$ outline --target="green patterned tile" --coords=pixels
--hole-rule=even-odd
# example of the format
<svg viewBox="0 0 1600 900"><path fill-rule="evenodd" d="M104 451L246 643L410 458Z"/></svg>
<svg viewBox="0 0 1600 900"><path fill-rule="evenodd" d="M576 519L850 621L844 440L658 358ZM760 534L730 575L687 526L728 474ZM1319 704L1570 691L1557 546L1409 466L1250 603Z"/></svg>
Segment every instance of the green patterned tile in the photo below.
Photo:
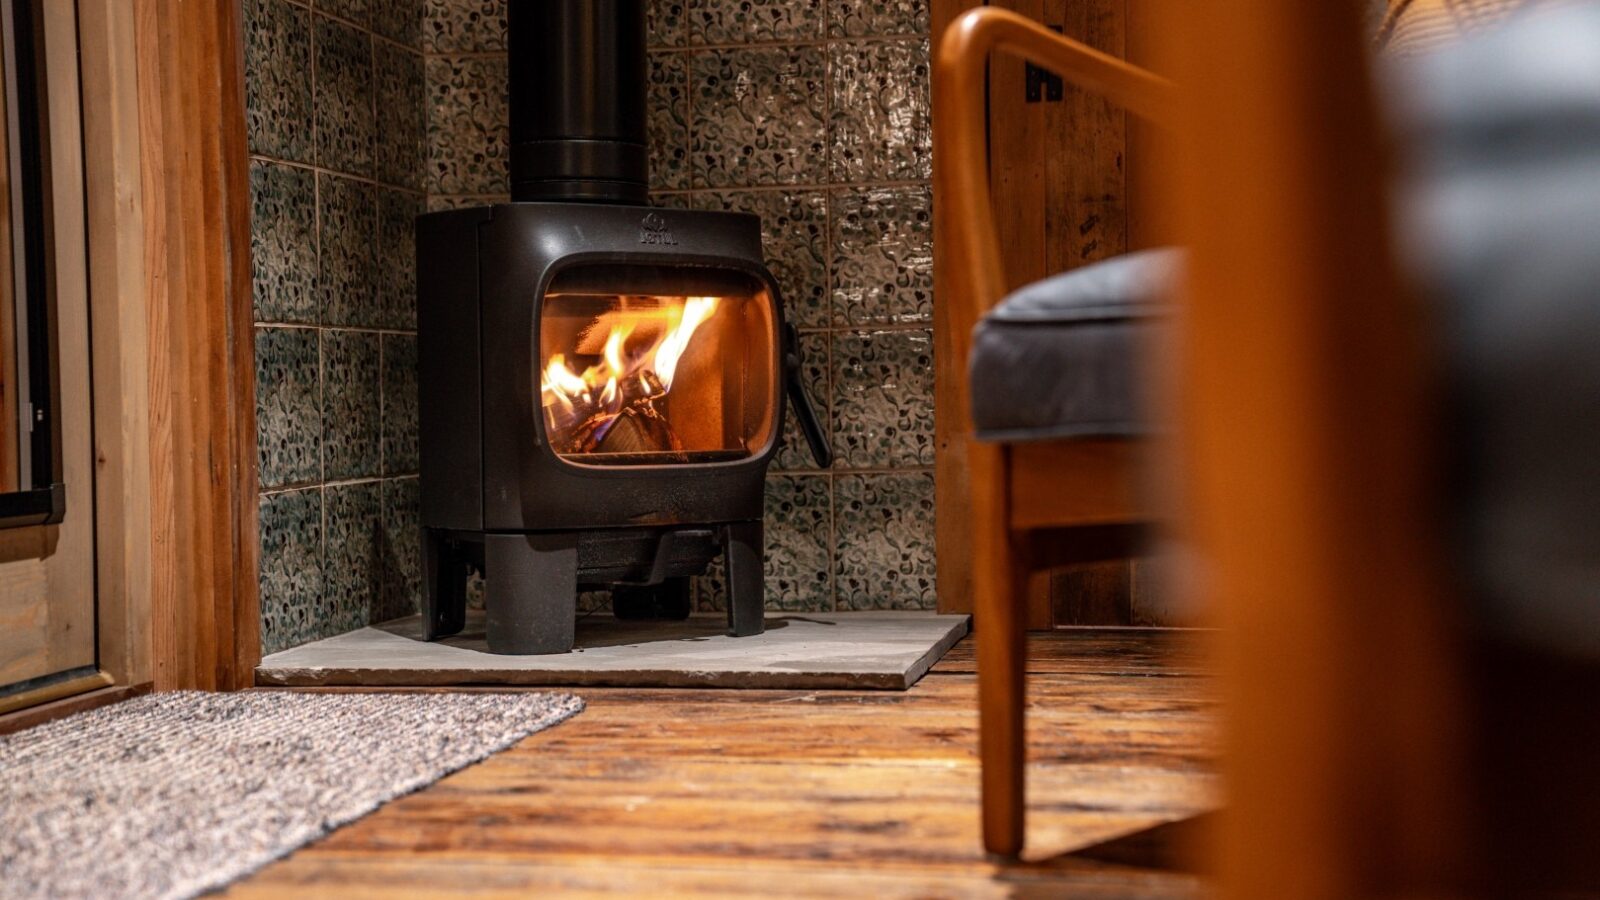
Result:
<svg viewBox="0 0 1600 900"><path fill-rule="evenodd" d="M321 333L324 383L322 426L325 435L324 456L324 477L328 480L374 477L380 473L381 429L379 337L378 333L328 330Z"/></svg>
<svg viewBox="0 0 1600 900"><path fill-rule="evenodd" d="M309 164L312 160L311 13L284 0L243 0L243 16L247 133L250 152Z"/></svg>
<svg viewBox="0 0 1600 900"><path fill-rule="evenodd" d="M832 193L831 277L834 324L844 327L884 324L931 323L933 314L933 251L931 190L926 186L840 190Z"/></svg>
<svg viewBox="0 0 1600 900"><path fill-rule="evenodd" d="M323 591L322 492L320 488L262 495L259 507L261 640L263 654L270 654L314 639L322 617L321 599Z"/></svg>
<svg viewBox="0 0 1600 900"><path fill-rule="evenodd" d="M315 330L302 328L257 328L255 334L256 406L259 483L265 488L312 482L320 479L322 442L318 334Z"/></svg>
<svg viewBox="0 0 1600 900"><path fill-rule="evenodd" d="M375 123L374 118L372 64L372 39L370 35L342 22L323 16L317 16L315 53L316 89L314 108L318 163L331 170L370 178L373 173Z"/></svg>
<svg viewBox="0 0 1600 900"><path fill-rule="evenodd" d="M249 164L252 202L251 249L254 314L258 322L314 323L320 318L321 306L318 284L315 175L310 169L253 161Z"/></svg>
<svg viewBox="0 0 1600 900"><path fill-rule="evenodd" d="M932 609L936 607L934 482L931 473L839 475L835 480L835 587L838 609Z"/></svg>
<svg viewBox="0 0 1600 900"><path fill-rule="evenodd" d="M698 187L732 187L781 184L814 184L826 177L826 143L824 81L826 62L821 48L809 47L759 47L698 51L691 58L692 116L691 138L694 184Z"/></svg>
<svg viewBox="0 0 1600 900"><path fill-rule="evenodd" d="M832 420L836 465L847 468L878 468L933 465L934 432L932 335L923 329L898 331L846 332L835 335L833 349Z"/></svg>

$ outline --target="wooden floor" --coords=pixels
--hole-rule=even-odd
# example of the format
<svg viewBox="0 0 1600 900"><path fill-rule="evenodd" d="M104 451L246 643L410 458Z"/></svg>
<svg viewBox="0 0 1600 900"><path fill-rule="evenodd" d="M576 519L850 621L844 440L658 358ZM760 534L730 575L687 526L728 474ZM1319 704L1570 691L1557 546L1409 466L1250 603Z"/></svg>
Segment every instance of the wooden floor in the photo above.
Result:
<svg viewBox="0 0 1600 900"><path fill-rule="evenodd" d="M589 708L575 719L389 806L235 885L232 896L514 896L530 894L661 896L1086 897L1194 896L1206 884L1171 851L1190 819L1215 806L1212 705L1191 638L1181 633L1109 630L1035 636L1031 643L1029 863L1001 866L984 859L978 837L975 678L969 638L908 692L583 689Z"/></svg>

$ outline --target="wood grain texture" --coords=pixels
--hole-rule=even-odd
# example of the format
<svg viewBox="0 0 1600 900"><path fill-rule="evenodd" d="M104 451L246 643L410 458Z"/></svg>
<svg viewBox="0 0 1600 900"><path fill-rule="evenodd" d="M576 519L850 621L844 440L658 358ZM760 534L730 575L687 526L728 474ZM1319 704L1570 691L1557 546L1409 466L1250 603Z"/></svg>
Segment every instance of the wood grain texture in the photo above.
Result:
<svg viewBox="0 0 1600 900"><path fill-rule="evenodd" d="M589 709L575 719L379 811L235 885L232 896L503 896L562 891L578 896L752 896L1191 897L1203 892L1203 882L1191 873L1095 860L1085 848L1205 811L1218 799L1211 748L1214 712L1206 680L1177 669L1162 678L1162 659L1183 641L1142 631L1089 642L1040 634L1033 647L1043 664L1082 671L1035 675L1029 738L1035 813L1026 864L998 865L985 858L978 835L976 686L971 674L941 668L905 693L585 689ZM1121 663L1104 655L1120 642ZM970 643L953 652L971 659Z"/></svg>
<svg viewBox="0 0 1600 900"><path fill-rule="evenodd" d="M0 735L11 734L52 720L114 703L147 693L151 686L147 683L133 686L112 686L32 706L20 711L0 715Z"/></svg>
<svg viewBox="0 0 1600 900"><path fill-rule="evenodd" d="M187 3L180 0L135 0L145 240L144 269L148 303L151 487L153 678L158 689L189 687L230 689L247 685L259 656L255 534L254 369L250 327L249 206L244 129L240 12L236 4Z"/></svg>
<svg viewBox="0 0 1600 900"><path fill-rule="evenodd" d="M1466 896L1476 854L1464 834L1481 778L1466 778L1460 703L1474 695L1462 678L1453 627L1463 607L1443 576L1435 397L1431 396L1430 307L1403 292L1392 254L1385 161L1357 4L1237 0L1222 4L1179 4L1172 27L1183 39L1184 147L1178 210L1189 257L1183 326L1185 539L1203 567L1207 607L1217 610L1219 672L1230 719L1225 741L1230 807L1219 827L1220 871L1228 897Z"/></svg>
<svg viewBox="0 0 1600 900"><path fill-rule="evenodd" d="M84 93L98 100L83 118L92 338L96 467L96 556L100 665L122 685L150 682L151 488L148 301L144 269L144 217L141 178L138 77L134 6L124 0L78 0L80 56Z"/></svg>
<svg viewBox="0 0 1600 900"><path fill-rule="evenodd" d="M966 340L961 331L963 318L952 303L938 301L934 305L935 421L935 465L937 608L940 613L972 612L972 580L970 552L971 526L968 514L970 485L966 458L967 430ZM950 203L943 190L935 189L932 197L934 221L934 296L950 297L961 279L950 237ZM934 48L950 23L963 11L983 4L978 0L931 0L930 11ZM935 105L942 88L936 83L931 88ZM933 164L937 173L944 166L936 154Z"/></svg>

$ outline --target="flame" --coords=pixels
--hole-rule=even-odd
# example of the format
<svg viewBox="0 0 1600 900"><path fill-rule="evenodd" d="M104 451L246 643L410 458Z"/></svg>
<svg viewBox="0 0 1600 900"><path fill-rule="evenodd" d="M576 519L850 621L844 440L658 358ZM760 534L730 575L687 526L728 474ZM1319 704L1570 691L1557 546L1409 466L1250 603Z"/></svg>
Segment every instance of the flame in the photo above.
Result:
<svg viewBox="0 0 1600 900"><path fill-rule="evenodd" d="M541 374L542 405L559 409L563 418L575 422L598 415L615 414L621 409L627 394L650 399L670 390L680 362L698 328L714 315L719 303L718 297L686 297L683 303L656 310L627 310L607 331L599 362L586 368L581 374L574 372L565 354L552 354ZM652 343L640 353L641 340L629 341L636 333L642 336L657 335Z"/></svg>

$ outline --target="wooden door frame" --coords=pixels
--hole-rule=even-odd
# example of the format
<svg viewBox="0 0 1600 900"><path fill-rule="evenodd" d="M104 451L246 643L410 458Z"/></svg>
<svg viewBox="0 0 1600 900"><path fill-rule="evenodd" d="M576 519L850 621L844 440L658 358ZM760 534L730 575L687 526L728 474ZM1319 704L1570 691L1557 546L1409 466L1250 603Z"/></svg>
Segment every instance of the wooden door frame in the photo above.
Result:
<svg viewBox="0 0 1600 900"><path fill-rule="evenodd" d="M102 666L121 688L233 690L252 685L259 656L259 625L254 356L248 167L245 131L241 13L238 3L171 0L77 0L84 96L98 98L97 108L84 117L96 448L98 568Z"/></svg>
<svg viewBox="0 0 1600 900"><path fill-rule="evenodd" d="M153 680L157 691L172 688L236 689L252 685L259 654L259 624L254 352L248 166L245 120L241 9L239 3L136 0L133 4L144 232L144 279L147 303L151 486L150 503Z"/></svg>

